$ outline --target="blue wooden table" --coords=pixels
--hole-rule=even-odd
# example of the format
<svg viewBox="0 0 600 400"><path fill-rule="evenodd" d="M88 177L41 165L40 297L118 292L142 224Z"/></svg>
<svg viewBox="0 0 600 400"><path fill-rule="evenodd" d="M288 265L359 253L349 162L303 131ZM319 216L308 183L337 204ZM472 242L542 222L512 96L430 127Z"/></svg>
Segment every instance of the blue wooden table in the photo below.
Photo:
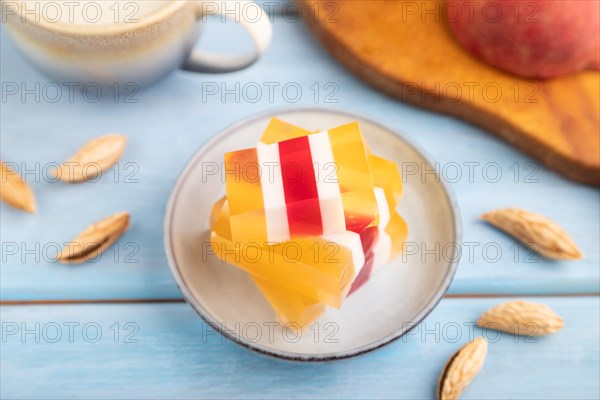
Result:
<svg viewBox="0 0 600 400"><path fill-rule="evenodd" d="M31 216L0 206L2 253L0 289L2 327L0 389L1 398L264 398L392 398L425 399L434 397L436 380L446 358L469 339L471 324L489 307L516 296L546 303L565 319L565 328L557 334L529 343L509 335L500 336L491 348L484 370L464 394L464 398L565 399L599 399L600 198L598 190L565 180L492 136L466 123L399 103L364 85L333 60L298 21L274 14L274 41L265 56L250 69L226 75L208 75L177 72L162 82L129 98L104 92L96 102L74 94L42 77L19 55L3 28L1 38L1 159L16 166L32 186L38 201L38 214ZM414 333L370 355L331 364L299 365L264 359L225 341L209 329L182 299L168 268L162 243L164 206L178 174L198 147L221 129L243 117L270 109L311 105L361 113L401 131L427 151L456 194L463 218L464 242L469 244L447 297ZM550 262L539 258L479 221L480 213L506 205L527 208L550 216L570 232L586 256L580 262ZM74 185L53 182L47 171L89 139L114 130L129 136L128 147L120 163L96 182ZM121 209L132 213L131 228L117 245L95 262L79 266L65 266L52 261L59 247L92 222ZM235 50L251 45L239 28L218 22L210 23L200 44L204 49ZM461 326L457 336L443 328ZM4 89L18 87L16 95Z"/></svg>

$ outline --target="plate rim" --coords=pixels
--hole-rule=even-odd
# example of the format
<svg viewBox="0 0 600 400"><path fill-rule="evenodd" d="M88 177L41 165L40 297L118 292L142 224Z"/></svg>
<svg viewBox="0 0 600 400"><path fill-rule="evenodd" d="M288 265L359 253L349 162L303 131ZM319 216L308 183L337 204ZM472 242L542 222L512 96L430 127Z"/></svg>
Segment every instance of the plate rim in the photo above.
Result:
<svg viewBox="0 0 600 400"><path fill-rule="evenodd" d="M242 118L220 130L200 145L188 159L179 173L170 193L166 206L163 224L163 243L170 271L184 299L202 319L206 323L214 330L230 341L240 346L258 354L279 360L310 363L334 361L356 357L374 351L394 342L408 333L417 326L435 309L446 294L455 276L460 260L460 254L449 261L449 270L431 300L417 316L415 324L405 329L400 329L376 341L349 351L338 353L326 353L322 356L305 356L284 351L269 350L239 338L231 334L216 321L212 317L195 298L192 294L180 270L173 250L171 229L174 212L174 206L187 176L201 155L222 139L246 124L271 116L287 113L315 112L320 113L333 113L365 121L391 133L404 142L421 156L429 166L434 166L426 150L396 130L366 115L352 111L341 110L333 107L313 106L311 107L282 107L256 113ZM441 186L449 204L452 218L454 239L459 246L462 242L462 223L460 209L454 193L450 185L441 178L436 169L437 181Z"/></svg>

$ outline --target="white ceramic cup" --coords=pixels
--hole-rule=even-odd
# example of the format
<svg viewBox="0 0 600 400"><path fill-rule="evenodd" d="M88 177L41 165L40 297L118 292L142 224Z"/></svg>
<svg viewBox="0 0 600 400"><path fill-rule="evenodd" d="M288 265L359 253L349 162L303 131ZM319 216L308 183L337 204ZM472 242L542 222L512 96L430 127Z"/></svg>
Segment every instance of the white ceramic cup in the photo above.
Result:
<svg viewBox="0 0 600 400"><path fill-rule="evenodd" d="M61 82L96 83L104 86L123 85L134 83L141 87L154 82L178 68L199 72L227 72L242 69L254 63L268 47L272 34L272 28L268 16L258 4L247 0L212 1L208 0L152 0L132 1L128 0L64 1L36 0L1 0L2 20L18 47L35 66L52 78ZM251 35L255 49L251 53L235 55L203 52L194 48L207 15L219 15L239 23Z"/></svg>

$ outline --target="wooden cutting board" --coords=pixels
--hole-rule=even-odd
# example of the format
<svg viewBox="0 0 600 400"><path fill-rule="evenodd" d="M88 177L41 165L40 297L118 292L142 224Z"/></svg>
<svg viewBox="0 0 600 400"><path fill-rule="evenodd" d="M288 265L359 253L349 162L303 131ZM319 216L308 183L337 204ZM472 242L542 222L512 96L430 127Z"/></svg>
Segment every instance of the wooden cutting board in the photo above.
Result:
<svg viewBox="0 0 600 400"><path fill-rule="evenodd" d="M600 73L589 71L550 80L528 80L501 71L472 56L454 40L443 19L443 1L415 2L392 1L299 0L304 20L323 45L341 62L358 76L385 93L416 105L462 118L496 134L511 144L569 178L591 185L600 186ZM424 10L438 10L431 13Z"/></svg>

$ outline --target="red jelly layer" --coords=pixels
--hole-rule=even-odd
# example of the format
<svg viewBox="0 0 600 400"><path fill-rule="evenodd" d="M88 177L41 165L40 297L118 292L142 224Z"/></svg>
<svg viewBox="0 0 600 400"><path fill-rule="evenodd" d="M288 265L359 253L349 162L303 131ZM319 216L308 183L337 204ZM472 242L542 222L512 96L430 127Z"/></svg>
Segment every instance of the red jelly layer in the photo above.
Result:
<svg viewBox="0 0 600 400"><path fill-rule="evenodd" d="M304 136L279 143L280 160L283 182L284 193L291 237L304 236L322 236L322 223L318 193L308 137Z"/></svg>

